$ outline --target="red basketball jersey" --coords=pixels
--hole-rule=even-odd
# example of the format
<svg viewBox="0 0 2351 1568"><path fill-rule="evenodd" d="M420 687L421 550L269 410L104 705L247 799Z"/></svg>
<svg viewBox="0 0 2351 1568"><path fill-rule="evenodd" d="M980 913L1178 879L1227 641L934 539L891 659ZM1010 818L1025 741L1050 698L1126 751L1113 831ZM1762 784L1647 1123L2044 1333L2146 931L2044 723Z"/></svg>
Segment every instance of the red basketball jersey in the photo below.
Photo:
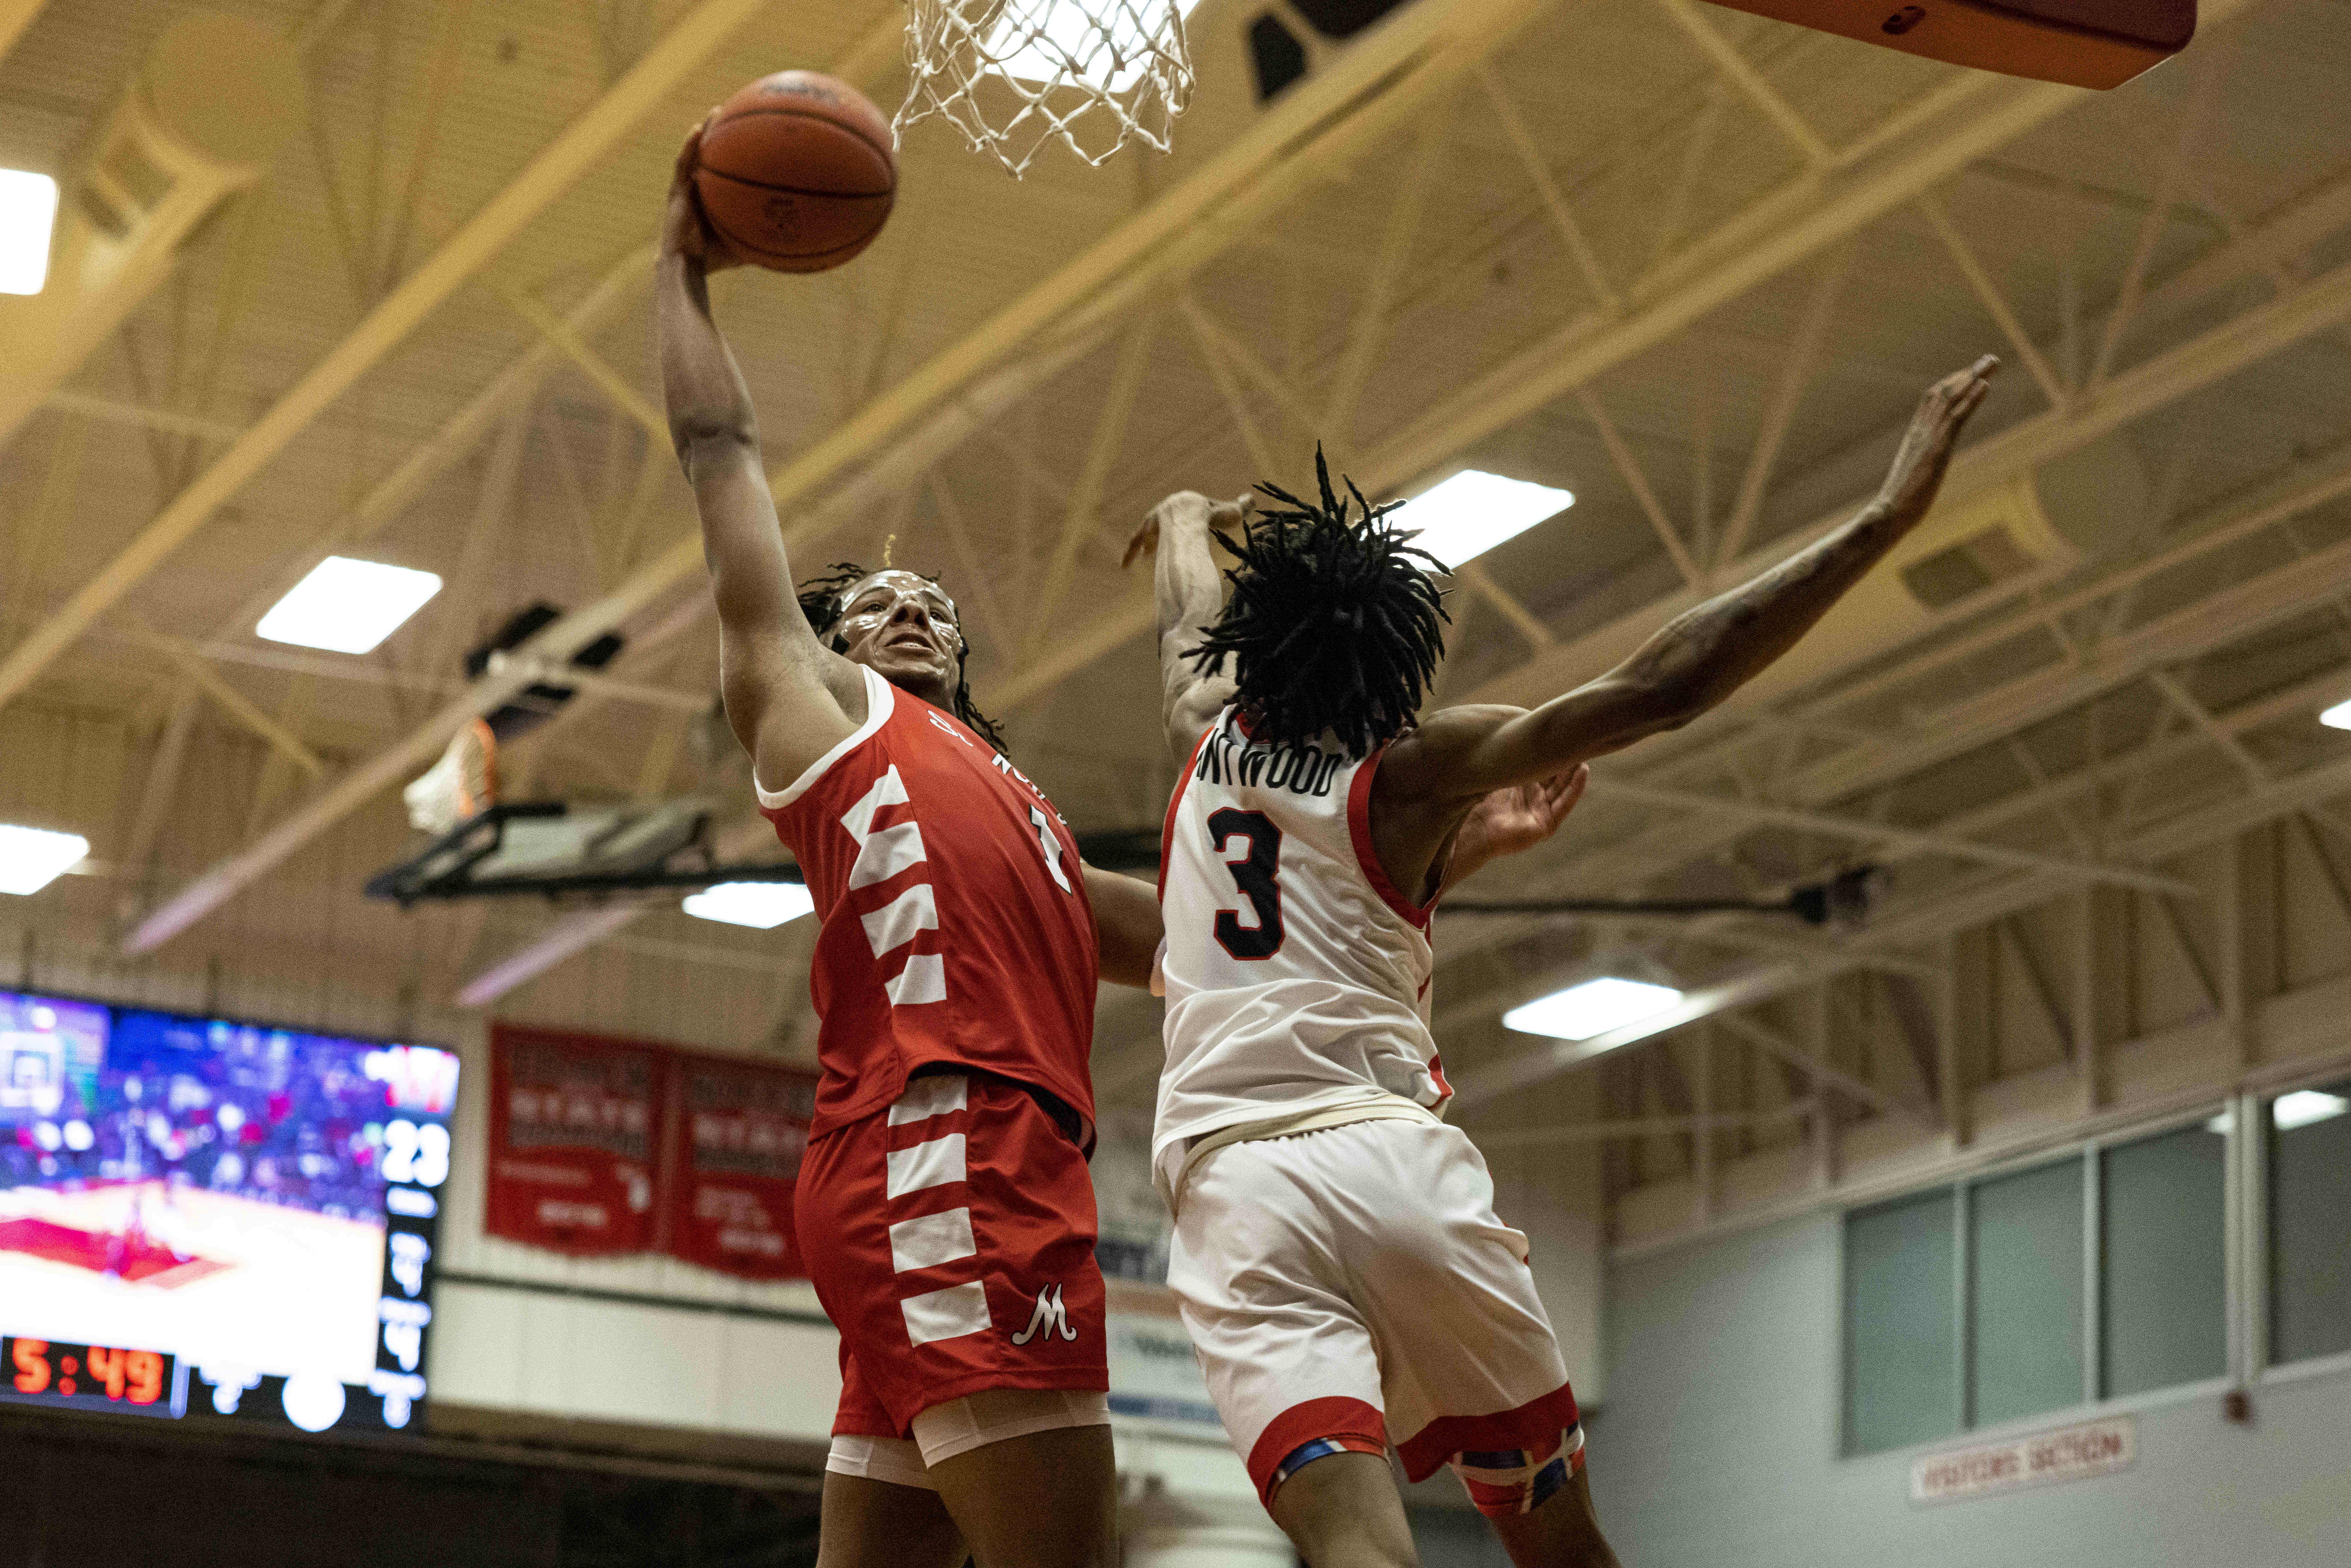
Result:
<svg viewBox="0 0 2351 1568"><path fill-rule="evenodd" d="M810 974L821 1071L811 1134L822 1134L891 1104L915 1067L942 1061L999 1074L1050 1092L1093 1124L1089 1063L1099 958L1095 928L1071 832L1035 784L955 717L867 670L867 720L783 791L758 787L761 809L800 863L822 924Z"/></svg>

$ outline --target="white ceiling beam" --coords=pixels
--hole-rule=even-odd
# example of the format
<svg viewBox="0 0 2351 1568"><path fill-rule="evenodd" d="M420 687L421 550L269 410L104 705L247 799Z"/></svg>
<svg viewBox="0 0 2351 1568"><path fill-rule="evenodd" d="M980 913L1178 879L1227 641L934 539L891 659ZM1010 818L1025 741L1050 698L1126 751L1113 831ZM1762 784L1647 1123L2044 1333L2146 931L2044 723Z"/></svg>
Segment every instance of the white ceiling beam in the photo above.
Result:
<svg viewBox="0 0 2351 1568"><path fill-rule="evenodd" d="M582 372L622 412L644 429L656 444L666 444L672 439L665 415L594 350L583 337L534 297L520 289L500 288L501 297L544 339Z"/></svg>
<svg viewBox="0 0 2351 1568"><path fill-rule="evenodd" d="M1756 1019L1736 1012L1724 1012L1716 1019L1726 1030L1768 1055L1809 1075L1818 1088L1833 1089L1880 1113L1896 1114L1928 1126L1939 1124L1934 1110L1913 1104L1830 1064Z"/></svg>
<svg viewBox="0 0 2351 1568"><path fill-rule="evenodd" d="M1822 169L1831 162L1834 155L1826 142L1793 106L1770 83L1753 63L1701 15L1693 0L1654 0L1657 6L1698 49L1699 53L1772 122L1810 166Z"/></svg>
<svg viewBox="0 0 2351 1568"><path fill-rule="evenodd" d="M2008 84L1952 100L1967 105L1990 98L1971 118L1928 134L1905 113L1911 150L1842 183L1805 177L1761 199L1632 291L1632 307L1621 315L1586 314L1488 373L1356 465L1367 493L1401 489L1486 435L1672 337L1708 313L1901 206L1976 159L2037 127L2080 100L2081 89L2042 84ZM1145 583L1128 594L1123 607L1072 632L1041 660L990 681L991 702L1004 710L1024 703L1147 631L1156 622L1153 597ZM1646 610L1637 616L1646 632L1670 613ZM1546 666L1577 640L1551 651L1535 663ZM1677 607L1698 601L1695 590Z"/></svg>
<svg viewBox="0 0 2351 1568"><path fill-rule="evenodd" d="M2028 869L2062 871L2088 880L2179 896L2201 896L2192 884L2137 867L2053 856L1985 843L1956 835L1837 817L1815 811L1655 786L1595 774L1587 789L1595 799L1614 799L1726 818L1755 825L1775 826L1985 863Z"/></svg>
<svg viewBox="0 0 2351 1568"><path fill-rule="evenodd" d="M141 406L89 393L61 389L50 392L45 401L50 408L104 420L220 442L234 441L241 433L242 426L174 410Z"/></svg>
<svg viewBox="0 0 2351 1568"><path fill-rule="evenodd" d="M0 56L4 56L43 7L44 0L0 0Z"/></svg>
<svg viewBox="0 0 2351 1568"><path fill-rule="evenodd" d="M1448 89L1551 8L1551 0L1424 0L1369 31L1330 66L1288 93L1236 142L1004 310L768 475L780 511L797 520L787 537L796 549L810 544L853 515L878 470L892 474L946 448L1085 347L1084 332L1168 279L1184 277L1248 235L1260 213L1287 201L1298 184L1337 177L1345 161L1405 120L1429 94ZM436 754L456 727L507 702L527 681L510 672L486 677L404 739L344 777L287 821L193 880L130 936L128 951L148 953L206 915L316 836ZM517 654L559 664L704 570L699 533L684 533L607 595L542 631ZM868 468L813 509L802 502L862 460ZM1026 365L998 366L1043 336L1053 340ZM8 697L8 669L32 645L31 638L0 664L0 703ZM938 415L907 434L899 428L944 402Z"/></svg>
<svg viewBox="0 0 2351 1568"><path fill-rule="evenodd" d="M1615 1139L1673 1135L1765 1126L1809 1116L1819 1109L1819 1101L1804 1097L1769 1110L1644 1118L1504 1129L1467 1129L1481 1151L1539 1148Z"/></svg>
<svg viewBox="0 0 2351 1568"><path fill-rule="evenodd" d="M738 27L766 7L766 0L700 0L646 55L377 305L367 317L145 526L131 541L0 661L0 706L20 695L63 651L158 568L348 390L391 352L579 179L595 166Z"/></svg>
<svg viewBox="0 0 2351 1568"><path fill-rule="evenodd" d="M134 625L131 633L171 663L222 707L289 761L316 779L325 775L328 766L296 733L235 688L205 660L172 638Z"/></svg>
<svg viewBox="0 0 2351 1568"><path fill-rule="evenodd" d="M1536 1049L1462 1076L1454 1102L1462 1110L1505 1093L1514 1093L1599 1055L1660 1037L1689 1023L1759 1003L1858 967L1858 957L1765 966L1685 996L1676 1007L1592 1040ZM2210 807L2186 813L2119 846L2134 859L2170 859L2277 818L2310 809L2351 791L2351 758L2316 767ZM2078 877L2044 871L2019 878L2000 873L1889 915L1856 938L1856 946L1906 947L2031 906L2081 886Z"/></svg>
<svg viewBox="0 0 2351 1568"><path fill-rule="evenodd" d="M1842 752L1777 784L1783 801L1829 801L1904 778L2128 684L2159 664L2194 659L2306 610L2331 603L2351 562L2351 546L2337 545L2312 559L2297 559L2109 640L2095 661L2043 668L1936 711L1917 727ZM2351 491L2351 444L2311 466L2294 468L2215 507L2211 515L2182 526L2189 538L2067 595L1993 622L1987 629L1835 695L1837 703L1856 700L1876 684L1916 680L1934 668L2014 637L2044 616L2113 599L2147 578L2221 550ZM1745 829L1726 822L1719 831L1677 823L1625 841L1570 869L1575 883L1616 887L1651 875L1661 852L1679 861L1718 851ZM1973 833L1964 818L1938 825L1938 832ZM1667 771L1677 771L1695 761L1712 767L1704 756L1678 758ZM1807 715L1801 709L1773 721L1802 723Z"/></svg>
<svg viewBox="0 0 2351 1568"><path fill-rule="evenodd" d="M615 934L645 912L633 904L616 904L564 918L469 981L457 994L455 1005L468 1009L486 1007L523 983Z"/></svg>

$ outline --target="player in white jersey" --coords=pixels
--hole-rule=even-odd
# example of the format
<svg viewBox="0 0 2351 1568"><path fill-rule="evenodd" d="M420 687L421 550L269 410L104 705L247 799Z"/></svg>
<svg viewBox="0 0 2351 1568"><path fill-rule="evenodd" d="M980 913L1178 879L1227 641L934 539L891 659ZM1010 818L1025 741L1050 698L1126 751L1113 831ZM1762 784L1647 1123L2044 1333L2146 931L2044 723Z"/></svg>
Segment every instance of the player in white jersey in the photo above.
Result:
<svg viewBox="0 0 2351 1568"><path fill-rule="evenodd" d="M1156 552L1167 738L1187 765L1167 815L1161 882L1167 1051L1154 1138L1155 1175L1176 1220L1169 1275L1219 1411L1273 1516L1315 1568L1412 1564L1413 1547L1385 1454L1392 1447L1414 1480L1450 1462L1520 1567L1615 1563L1592 1511L1577 1410L1557 1345L1526 1268L1526 1239L1494 1216L1490 1178L1473 1145L1438 1119L1450 1092L1427 1021L1432 956L1426 928L1466 821L1496 790L1533 786L1564 796L1583 762L1695 719L1779 657L1926 515L1998 361L1989 357L1929 388L1876 499L1855 517L1761 576L1673 620L1615 670L1531 711L1487 706L1416 713L1443 647L1437 564L1356 492L1353 519L1322 470L1319 506L1266 487L1287 508L1259 518L1187 493L1162 504L1135 542ZM1209 548L1217 522L1242 528L1227 604Z"/></svg>

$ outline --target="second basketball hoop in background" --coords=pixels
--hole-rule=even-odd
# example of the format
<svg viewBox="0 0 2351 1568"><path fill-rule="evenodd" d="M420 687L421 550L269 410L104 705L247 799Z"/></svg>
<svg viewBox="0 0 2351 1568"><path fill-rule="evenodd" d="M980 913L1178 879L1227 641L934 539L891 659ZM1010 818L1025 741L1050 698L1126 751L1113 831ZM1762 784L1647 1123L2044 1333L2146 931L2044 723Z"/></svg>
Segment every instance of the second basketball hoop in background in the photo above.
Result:
<svg viewBox="0 0 2351 1568"><path fill-rule="evenodd" d="M891 128L875 106L846 83L819 72L792 70L764 77L736 93L714 112L705 130L694 182L705 213L720 236L740 257L773 270L805 273L827 270L855 257L879 235L894 202L896 166Z"/></svg>
<svg viewBox="0 0 2351 1568"><path fill-rule="evenodd" d="M1177 0L908 0L910 89L893 125L895 132L935 114L956 125L974 150L992 152L1017 179L1049 142L1058 141L1088 164L1099 165L1131 140L1168 152L1174 122L1188 103L1195 79Z"/></svg>

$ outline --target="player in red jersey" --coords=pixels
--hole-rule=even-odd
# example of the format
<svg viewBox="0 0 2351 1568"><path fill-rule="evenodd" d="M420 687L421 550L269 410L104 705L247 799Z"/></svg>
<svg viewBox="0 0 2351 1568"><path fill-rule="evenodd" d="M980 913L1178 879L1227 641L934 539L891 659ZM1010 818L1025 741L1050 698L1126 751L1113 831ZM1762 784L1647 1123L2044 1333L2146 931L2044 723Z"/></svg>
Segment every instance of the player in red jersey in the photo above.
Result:
<svg viewBox="0 0 2351 1568"><path fill-rule="evenodd" d="M1153 887L1083 865L1069 829L1040 791L996 748L963 684L964 643L953 603L932 580L907 570L847 571L797 602L746 385L710 315L705 274L737 263L711 235L690 190L699 131L681 152L656 272L661 357L673 437L696 499L722 632L722 688L731 727L751 755L761 806L802 866L823 924L811 970L822 1078L796 1201L799 1233L820 1301L841 1333L843 1386L822 1501L821 1568L955 1568L969 1552L984 1568L1053 1568L1109 1562L1114 1552L1115 1493L1094 1201L1084 1162L1094 1138L1089 1056L1097 977L1145 985L1161 930Z"/></svg>

